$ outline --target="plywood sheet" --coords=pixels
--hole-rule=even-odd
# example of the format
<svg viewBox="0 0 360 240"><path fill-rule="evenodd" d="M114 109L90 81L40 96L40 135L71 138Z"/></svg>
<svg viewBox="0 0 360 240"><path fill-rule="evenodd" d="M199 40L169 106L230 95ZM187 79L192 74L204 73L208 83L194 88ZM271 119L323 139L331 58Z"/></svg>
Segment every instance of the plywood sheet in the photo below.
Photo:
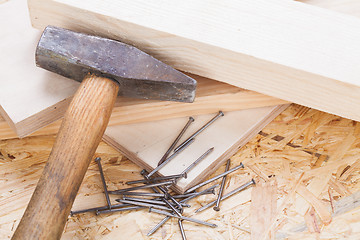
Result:
<svg viewBox="0 0 360 240"><path fill-rule="evenodd" d="M176 189L181 192L200 181L217 169L221 164L261 130L265 126L288 106L283 104L282 106L268 107L230 112L226 112L224 117L220 118L207 129L197 136L194 142L158 172L165 176L180 173L205 152L213 146L215 150L189 172L187 179L182 179L176 184ZM149 171L156 167L158 162L171 144L187 121L186 117L184 118L173 119L154 122L108 127L104 136L104 140L125 154L128 158ZM214 114L197 116L180 142L186 139L194 132L202 126L214 116Z"/></svg>
<svg viewBox="0 0 360 240"><path fill-rule="evenodd" d="M12 127L15 130L19 129L18 134L23 135L22 128L28 128L30 132L43 126L61 117L69 100L69 97L73 94L79 83L57 75L36 67L34 59L34 54L37 43L40 36L40 32L32 28L28 19L29 17L26 1L20 0L13 0L0 5L0 50L1 54L0 63L1 68L0 75L0 112Z"/></svg>

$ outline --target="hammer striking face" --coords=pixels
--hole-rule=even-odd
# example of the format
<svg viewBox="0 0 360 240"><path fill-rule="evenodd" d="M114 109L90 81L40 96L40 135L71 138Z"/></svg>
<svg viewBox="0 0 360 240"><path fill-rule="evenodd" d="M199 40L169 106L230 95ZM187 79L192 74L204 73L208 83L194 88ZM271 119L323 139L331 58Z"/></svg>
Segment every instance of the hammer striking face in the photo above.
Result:
<svg viewBox="0 0 360 240"><path fill-rule="evenodd" d="M193 102L195 95L196 81L182 73L163 63L142 51L132 46L117 41L76 32L52 26L48 26L44 31L38 44L36 52L36 64L40 67L78 81L82 81L89 72L110 78L119 83L119 94L123 96L138 98L175 101L188 102Z"/></svg>

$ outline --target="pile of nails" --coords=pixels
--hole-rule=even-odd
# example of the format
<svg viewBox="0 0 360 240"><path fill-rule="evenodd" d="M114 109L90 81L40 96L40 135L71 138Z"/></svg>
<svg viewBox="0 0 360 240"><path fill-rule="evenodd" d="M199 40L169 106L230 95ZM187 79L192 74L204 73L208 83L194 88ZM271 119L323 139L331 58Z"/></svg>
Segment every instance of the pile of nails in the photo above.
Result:
<svg viewBox="0 0 360 240"><path fill-rule="evenodd" d="M178 223L183 240L186 239L184 228L182 222L187 221L211 227L218 227L215 224L189 217L183 216L183 209L191 207L187 202L201 195L210 194L215 194L215 190L220 184L216 184L201 191L196 191L200 188L218 179L222 178L221 184L218 193L217 199L199 208L195 213L202 211L211 207L216 211L220 210L220 202L245 189L256 182L252 180L224 195L223 191L225 184L227 175L239 169L244 167L242 163L230 170L230 160L227 161L225 170L223 173L216 176L186 190L184 194L175 194L168 190L182 178L186 178L189 171L203 159L212 152L214 148L210 148L189 166L180 173L175 175L155 177L154 175L159 170L194 140L197 135L218 118L224 114L221 112L202 127L176 148L175 146L190 124L195 120L191 117L174 142L160 160L157 167L149 173L145 169L140 172L144 179L126 182L128 185L141 184L137 186L112 191L108 191L102 167L100 158L95 159L98 165L107 203L106 206L87 209L76 211L72 211L71 215L88 212L95 212L97 216L100 214L134 210L143 209L147 209L151 212L164 215L164 219L157 224L154 228L149 231L147 235L149 236L162 226L166 221L173 217L178 219ZM115 200L120 204L112 204L109 195L111 194L123 197ZM142 191L144 188L153 191ZM172 155L169 154L174 151Z"/></svg>

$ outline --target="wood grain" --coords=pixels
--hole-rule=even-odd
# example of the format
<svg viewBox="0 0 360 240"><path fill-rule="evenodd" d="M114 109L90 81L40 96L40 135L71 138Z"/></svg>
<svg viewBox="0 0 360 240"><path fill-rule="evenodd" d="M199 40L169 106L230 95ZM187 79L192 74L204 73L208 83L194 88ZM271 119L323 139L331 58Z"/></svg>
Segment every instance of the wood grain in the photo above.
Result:
<svg viewBox="0 0 360 240"><path fill-rule="evenodd" d="M0 113L7 121L12 128L18 131L18 135L22 136L48 124L62 117L79 83L42 69L35 66L35 50L37 42L40 36L40 32L32 28L28 19L29 17L27 5L25 0L12 0L0 5L0 51L3 57L0 60L1 71L0 92Z"/></svg>
<svg viewBox="0 0 360 240"><path fill-rule="evenodd" d="M332 219L331 213L329 211L323 203L303 185L300 185L296 190L298 194L299 194L305 199L309 202L317 213L322 221L324 225L329 225Z"/></svg>
<svg viewBox="0 0 360 240"><path fill-rule="evenodd" d="M166 119L176 118L193 115L199 115L215 113L220 109L224 111L231 111L269 106L274 106L280 104L286 104L287 101L282 100L268 96L252 91L242 89L223 83L194 75L189 75L197 80L198 84L195 102L190 104L186 103L174 102L124 98L119 96L116 101L109 123L110 126L115 125L154 121ZM26 136L35 130L30 136L49 134L54 134L58 131L61 121L59 120L43 128L42 127L49 122L42 122L41 118L52 118L54 114L61 118L59 114L67 108L69 102L68 100L57 103L53 113L46 111L38 113L14 125L10 118L6 121L0 118L0 139L6 139ZM21 111L22 107L17 108L13 108L10 113ZM7 114L4 110L2 114ZM11 128L8 123L13 125Z"/></svg>
<svg viewBox="0 0 360 240"><path fill-rule="evenodd" d="M93 76L88 75L83 81L73 99L66 113L50 156L27 208L12 239L60 239L67 219L79 188L97 147L108 123L113 106L119 89L118 84L113 81L106 78Z"/></svg>
<svg viewBox="0 0 360 240"><path fill-rule="evenodd" d="M357 0L325 0L327 1L321 0L299 0L297 1L316 6L343 13L359 17L360 15L360 2Z"/></svg>
<svg viewBox="0 0 360 240"><path fill-rule="evenodd" d="M32 24L37 28L42 29L49 24L110 37L133 44L176 68L237 86L355 120L360 120L360 70L359 66L360 46L360 19L295 1L269 0L254 1L250 0L237 1L229 0L220 2L213 0L193 1L189 0L165 2L137 0L129 0L120 2L97 0L86 1L76 0L29 0Z"/></svg>
<svg viewBox="0 0 360 240"><path fill-rule="evenodd" d="M277 186L276 181L272 181L266 182L261 181L256 183L256 185L253 189L251 195L251 207L250 211L251 229L251 240L259 240L263 235L265 230L269 228L272 219L275 217L277 205ZM274 233L272 231L265 239L275 239Z"/></svg>

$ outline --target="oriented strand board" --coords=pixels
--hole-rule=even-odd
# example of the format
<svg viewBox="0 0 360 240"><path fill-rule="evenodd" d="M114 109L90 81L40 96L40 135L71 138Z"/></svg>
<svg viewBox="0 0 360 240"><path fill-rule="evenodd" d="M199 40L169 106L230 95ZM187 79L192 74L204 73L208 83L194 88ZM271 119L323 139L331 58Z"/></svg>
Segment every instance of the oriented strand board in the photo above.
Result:
<svg viewBox="0 0 360 240"><path fill-rule="evenodd" d="M18 136L22 137L62 117L72 95L78 86L77 82L64 78L35 66L34 54L37 42L40 35L39 31L31 28L25 0L13 0L0 6L0 51L3 56L0 60L1 71L0 92L0 112L12 128L17 134L13 133L2 120L0 124L0 139ZM285 101L254 92L241 89L222 83L197 76L192 76L198 80L197 100L192 104L173 102L150 101L134 99L127 99L119 97L109 125L138 122L180 117L196 114L205 114L215 112L219 109L228 111L287 103ZM58 123L36 134L53 133L58 132Z"/></svg>
<svg viewBox="0 0 360 240"><path fill-rule="evenodd" d="M359 121L360 117L360 44L360 19L355 17L294 1L272 0L226 0L222 1L210 0L193 1L189 0L166 1L146 0L125 0L121 1L103 0L29 0L31 18L33 26L41 29L50 24L81 31L95 33L131 43L148 52L163 61L179 69L279 98Z"/></svg>
<svg viewBox="0 0 360 240"><path fill-rule="evenodd" d="M206 151L214 146L214 151L211 153L188 173L188 177L177 182L175 189L180 192L184 192L185 190L199 182L218 168L223 162L237 151L239 147L243 146L252 138L267 124L286 108L287 104L278 106L244 110L231 112L226 112L224 116L220 118L195 138L193 143L165 166L158 173L164 176L179 174ZM108 127L104 135L104 140L126 155L130 159L140 166L150 171L156 167L158 162L171 144L187 121L187 117L153 122ZM180 141L182 142L214 116L210 114L195 117L195 121L191 125Z"/></svg>
<svg viewBox="0 0 360 240"><path fill-rule="evenodd" d="M259 172L277 181L277 216L272 227L269 231L274 233L277 239L291 239L295 240L312 239L359 239L360 209L360 137L359 124L349 120L296 105L291 105L246 145L240 149L231 158L231 168L236 166L241 162L245 163L245 168L228 176L225 186L224 193L231 191L252 178L259 182L261 178L249 167L256 163ZM0 140L0 213L0 239L10 239L26 207L51 150L55 135L4 140ZM251 211L253 186L252 187L221 202L221 210L217 212L210 208L198 214L193 214L200 206L217 199L217 195L207 195L189 201L191 208L184 208L184 215L217 224L218 228L211 228L187 222L183 222L188 239L212 240L217 239L233 239L250 240L252 228ZM62 239L109 239L132 233L135 239L146 239L145 234L163 219L162 215L150 213L145 209L143 210L101 215L97 216L93 213L80 214L69 217ZM310 212L316 222L319 232L309 232L307 217L296 207L301 204L296 197L302 199L297 190L299 186L306 186L317 176L331 171L335 173L345 165L351 166L345 170L346 177L340 180L334 173L326 188L317 198L331 213L332 221L329 225L323 225L316 210ZM128 187L125 182L142 178L139 167L113 148L102 142L97 149L96 158L100 155L108 189L113 190ZM106 206L106 201L97 164L92 160L76 199L72 210L78 210L93 207ZM336 164L324 162L319 165L322 156L330 156L337 155L338 147L351 132L357 138L356 142ZM149 239L181 239L180 231L176 219L171 219ZM209 177L209 178L224 172L225 163ZM114 205L116 196L110 196ZM303 194L310 203L312 199ZM214 184L222 182L220 178ZM333 181L337 182L335 188ZM300 135L294 136L300 131Z"/></svg>

